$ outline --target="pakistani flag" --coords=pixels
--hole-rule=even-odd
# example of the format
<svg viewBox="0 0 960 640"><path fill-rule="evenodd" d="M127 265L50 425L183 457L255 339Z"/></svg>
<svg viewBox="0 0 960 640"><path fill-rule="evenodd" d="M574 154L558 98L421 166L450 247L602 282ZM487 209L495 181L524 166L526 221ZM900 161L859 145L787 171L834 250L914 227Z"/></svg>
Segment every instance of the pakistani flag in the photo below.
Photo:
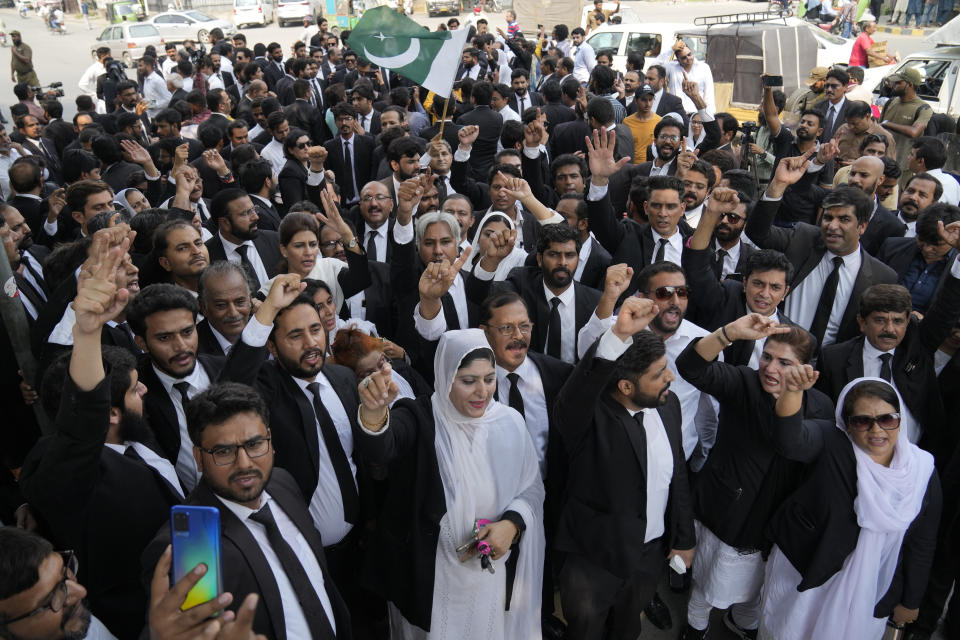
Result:
<svg viewBox="0 0 960 640"><path fill-rule="evenodd" d="M467 35L467 28L450 31L430 32L409 18L386 6L379 6L365 12L346 42L360 56L382 68L393 70L421 86L441 96L448 96L451 91Z"/></svg>

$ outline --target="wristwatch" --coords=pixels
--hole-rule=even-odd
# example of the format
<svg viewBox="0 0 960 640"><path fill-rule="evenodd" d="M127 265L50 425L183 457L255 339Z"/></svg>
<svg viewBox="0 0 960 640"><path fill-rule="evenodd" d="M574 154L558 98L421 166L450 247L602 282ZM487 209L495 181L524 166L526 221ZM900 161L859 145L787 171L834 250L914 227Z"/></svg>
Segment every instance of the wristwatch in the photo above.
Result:
<svg viewBox="0 0 960 640"><path fill-rule="evenodd" d="M351 249L355 248L358 244L356 237L352 237L350 241L349 242L345 244L346 249Z"/></svg>

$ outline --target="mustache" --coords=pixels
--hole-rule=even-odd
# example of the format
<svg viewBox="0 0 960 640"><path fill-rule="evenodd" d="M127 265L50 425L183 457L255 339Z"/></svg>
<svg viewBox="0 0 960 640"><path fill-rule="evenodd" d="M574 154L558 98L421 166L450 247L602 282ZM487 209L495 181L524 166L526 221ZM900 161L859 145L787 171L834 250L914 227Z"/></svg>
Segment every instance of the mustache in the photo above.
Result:
<svg viewBox="0 0 960 640"><path fill-rule="evenodd" d="M568 268L564 267L559 267L551 271L551 274L555 276L560 273L565 273L569 276L571 275L571 271Z"/></svg>
<svg viewBox="0 0 960 640"><path fill-rule="evenodd" d="M682 311L680 307L676 305L672 305L660 313L661 317L667 313L672 312L678 313L678 314L682 313Z"/></svg>
<svg viewBox="0 0 960 640"><path fill-rule="evenodd" d="M254 477L262 479L262 474L259 470L255 469L251 469L241 470L234 473L229 476L228 481L231 482L239 478L244 477Z"/></svg>
<svg viewBox="0 0 960 640"><path fill-rule="evenodd" d="M187 351L181 352L176 354L170 358L170 362L180 358L186 355L192 357L196 355L194 351Z"/></svg>
<svg viewBox="0 0 960 640"><path fill-rule="evenodd" d="M882 333L878 335L878 338L895 340L899 337L895 334L889 333Z"/></svg>
<svg viewBox="0 0 960 640"><path fill-rule="evenodd" d="M528 343L524 340L516 340L509 343L506 348L511 349L515 348L524 349L528 348Z"/></svg>

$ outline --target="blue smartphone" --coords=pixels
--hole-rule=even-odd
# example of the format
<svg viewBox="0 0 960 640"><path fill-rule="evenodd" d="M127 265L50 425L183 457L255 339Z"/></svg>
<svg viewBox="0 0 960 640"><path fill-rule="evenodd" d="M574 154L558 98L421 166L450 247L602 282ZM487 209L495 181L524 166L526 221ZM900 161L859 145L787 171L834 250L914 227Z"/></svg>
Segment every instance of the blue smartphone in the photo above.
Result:
<svg viewBox="0 0 960 640"><path fill-rule="evenodd" d="M172 572L172 584L175 584L201 563L206 565L207 571L197 584L189 591L181 609L186 610L218 597L222 591L221 567L220 520L219 511L212 507L179 505L171 507Z"/></svg>

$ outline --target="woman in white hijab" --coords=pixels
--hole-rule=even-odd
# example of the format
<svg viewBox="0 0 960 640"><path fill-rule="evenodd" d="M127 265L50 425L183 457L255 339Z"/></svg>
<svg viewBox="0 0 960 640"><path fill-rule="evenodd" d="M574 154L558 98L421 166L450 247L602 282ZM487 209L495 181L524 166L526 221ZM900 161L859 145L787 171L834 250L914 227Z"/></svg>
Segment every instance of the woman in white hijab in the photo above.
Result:
<svg viewBox="0 0 960 640"><path fill-rule="evenodd" d="M116 193L113 200L115 203L120 205L128 212L131 217L146 209L150 208L150 204L144 195L137 188L126 188Z"/></svg>
<svg viewBox="0 0 960 640"><path fill-rule="evenodd" d="M514 267L523 266L528 256L526 252L517 246L512 238L504 249L510 247L510 253L501 258L499 254L501 250L496 241L504 239L504 233L515 228L514 222L504 213L493 211L483 217L473 238L472 245L472 254L468 262L474 275L485 280L503 281ZM499 259L491 278L491 272L484 268L485 263L484 258L495 260Z"/></svg>
<svg viewBox="0 0 960 640"><path fill-rule="evenodd" d="M364 378L359 385L360 397L358 451L369 462L389 465L388 494L383 502L363 581L391 603L391 637L395 640L541 640L540 601L545 542L542 520L543 486L540 478L537 455L520 413L494 399L496 380L493 354L481 329L447 331L440 339L434 360L435 388L433 395L399 402L387 409L397 390L389 365ZM493 522L480 530L480 537L491 545L495 572L485 571L476 553L458 554L457 548L468 543L471 550L475 522L482 518Z"/></svg>
<svg viewBox="0 0 960 640"><path fill-rule="evenodd" d="M779 640L807 640L811 638L841 638L845 640L879 640L890 617L898 625L915 620L929 575L941 509L941 495L932 455L899 436L902 399L894 387L880 378L860 378L847 383L838 399L835 425L823 420L803 420L799 412L802 390L813 386L818 374L807 364L787 372L787 391L782 393L776 404L775 438L784 455L810 464L807 479L772 518L768 532L775 545L767 562L759 638Z"/></svg>

